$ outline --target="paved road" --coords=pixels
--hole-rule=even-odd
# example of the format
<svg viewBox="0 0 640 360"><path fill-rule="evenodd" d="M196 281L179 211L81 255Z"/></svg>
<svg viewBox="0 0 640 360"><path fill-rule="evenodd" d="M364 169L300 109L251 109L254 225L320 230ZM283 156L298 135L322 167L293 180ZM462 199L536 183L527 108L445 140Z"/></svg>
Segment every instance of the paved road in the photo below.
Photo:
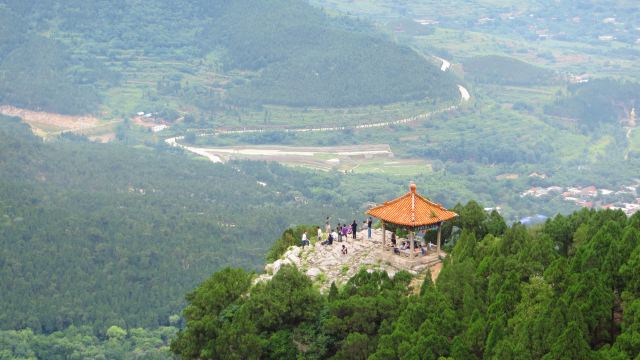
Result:
<svg viewBox="0 0 640 360"><path fill-rule="evenodd" d="M328 127L316 127L280 129L278 131L293 133L320 132L341 131L352 129L362 129L379 128L416 122L424 120L436 114L453 111L457 109L460 105L453 105L442 109L421 114L411 117L390 121L356 125L352 125ZM166 143L172 146L177 146L196 154L207 157L214 162L222 162L221 158L206 151L206 149L186 146L177 141L184 139L184 135L165 139ZM196 136L211 136L229 134L261 133L274 130L268 129L250 129L245 128L233 130L221 130L203 131ZM457 85L461 97L460 103L469 101L471 97L469 92L463 85ZM441 71L449 71L451 63L444 59L436 58L442 61Z"/></svg>

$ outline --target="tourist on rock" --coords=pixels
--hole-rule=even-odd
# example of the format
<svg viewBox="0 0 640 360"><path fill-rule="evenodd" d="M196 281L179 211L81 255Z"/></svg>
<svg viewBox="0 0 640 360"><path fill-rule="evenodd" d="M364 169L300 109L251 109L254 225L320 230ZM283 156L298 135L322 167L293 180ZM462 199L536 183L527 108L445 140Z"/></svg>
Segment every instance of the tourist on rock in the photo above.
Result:
<svg viewBox="0 0 640 360"><path fill-rule="evenodd" d="M372 219L370 216L367 221L368 237L368 239L371 239L372 235Z"/></svg>
<svg viewBox="0 0 640 360"><path fill-rule="evenodd" d="M346 241L348 237L348 233L350 228L345 224L342 224L342 230L341 228L342 234L342 236L345 241Z"/></svg>
<svg viewBox="0 0 640 360"><path fill-rule="evenodd" d="M328 216L327 215L325 226L325 232L327 233L327 237L328 237L331 231L330 221L330 217Z"/></svg>
<svg viewBox="0 0 640 360"><path fill-rule="evenodd" d="M302 248L305 249L303 248L307 245L309 245L309 241L307 237L307 231L304 231L303 235L302 233Z"/></svg>
<svg viewBox="0 0 640 360"><path fill-rule="evenodd" d="M336 231L338 236L337 237L337 241L342 242L343 230L343 229L341 225L342 224L338 224L337 228L336 226Z"/></svg>
<svg viewBox="0 0 640 360"><path fill-rule="evenodd" d="M339 236L338 232L334 231L329 238L328 242L330 246L331 244L332 246L333 241L339 237Z"/></svg>
<svg viewBox="0 0 640 360"><path fill-rule="evenodd" d="M351 224L352 235L354 240L356 239L357 225L357 223L355 219L354 218L352 225Z"/></svg>
<svg viewBox="0 0 640 360"><path fill-rule="evenodd" d="M343 244L342 247L341 251L343 255L347 255L348 251L347 247Z"/></svg>
<svg viewBox="0 0 640 360"><path fill-rule="evenodd" d="M323 238L323 234L321 229L319 225L317 228L317 241L320 242L321 242Z"/></svg>
<svg viewBox="0 0 640 360"><path fill-rule="evenodd" d="M396 236L395 232L396 231L392 232L391 237L391 241L393 246L395 247L397 245L396 240Z"/></svg>

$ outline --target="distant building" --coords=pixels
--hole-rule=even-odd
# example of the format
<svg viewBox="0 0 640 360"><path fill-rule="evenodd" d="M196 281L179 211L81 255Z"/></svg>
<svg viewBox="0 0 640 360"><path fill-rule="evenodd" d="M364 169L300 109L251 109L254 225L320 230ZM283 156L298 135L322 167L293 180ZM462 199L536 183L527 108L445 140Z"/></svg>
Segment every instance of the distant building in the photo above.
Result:
<svg viewBox="0 0 640 360"><path fill-rule="evenodd" d="M558 193L559 194L563 192L563 188L559 186L551 186L547 188L547 191L550 192Z"/></svg>
<svg viewBox="0 0 640 360"><path fill-rule="evenodd" d="M164 130L168 128L168 126L163 124L159 124L161 125L156 125L152 127L151 126L151 131L155 133L155 132L159 132Z"/></svg>
<svg viewBox="0 0 640 360"><path fill-rule="evenodd" d="M578 205L582 207L588 208L592 208L593 207L593 203L588 201L580 200L579 200L575 203Z"/></svg>
<svg viewBox="0 0 640 360"><path fill-rule="evenodd" d="M598 191L596 187L594 186L590 186L583 188L581 191L581 195L584 197L596 197L598 193Z"/></svg>
<svg viewBox="0 0 640 360"><path fill-rule="evenodd" d="M542 179L546 179L548 176L544 173L532 172L532 173L528 175L528 176L532 178L534 177Z"/></svg>

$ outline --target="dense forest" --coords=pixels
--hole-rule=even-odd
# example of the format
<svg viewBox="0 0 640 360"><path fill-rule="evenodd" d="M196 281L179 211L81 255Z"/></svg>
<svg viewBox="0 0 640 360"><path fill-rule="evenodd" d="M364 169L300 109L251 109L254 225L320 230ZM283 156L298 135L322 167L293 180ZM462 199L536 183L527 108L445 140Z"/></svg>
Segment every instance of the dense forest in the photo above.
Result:
<svg viewBox="0 0 640 360"><path fill-rule="evenodd" d="M616 125L620 122L628 119L630 111L640 104L640 85L636 82L624 81L608 78L591 80L585 83L572 84L568 86L566 95L558 98L556 102L546 107L545 111L550 114L558 116L569 117L577 120L579 127L585 131L592 131L604 124Z"/></svg>
<svg viewBox="0 0 640 360"><path fill-rule="evenodd" d="M41 109L58 112L75 114L95 111L101 100L98 91L93 85L101 82L108 83L116 80L99 60L71 56L68 48L59 42L27 31L27 26L16 13L0 5L0 104L6 104L33 109Z"/></svg>
<svg viewBox="0 0 640 360"><path fill-rule="evenodd" d="M601 211L583 210L567 216L559 215L538 227L527 228L517 222L508 228L496 213L487 214L474 201L457 209L462 213L455 225L455 243L435 284L427 277L419 289L410 288L411 274L400 272L390 279L386 273L362 271L340 287L333 285L327 294L320 294L308 277L292 267L282 268L270 282L251 285L252 275L243 270L228 268L216 273L187 295L188 304L184 311L186 325L170 348L184 359L294 359L299 358L380 359L637 359L640 352L640 214L628 218L620 211Z"/></svg>
<svg viewBox="0 0 640 360"><path fill-rule="evenodd" d="M188 159L183 155L161 150L134 149L120 144L99 145L68 136L46 144L30 133L29 128L16 119L0 118L0 279L0 329L32 328L35 332L50 332L64 329L70 325L90 325L100 334L112 325L128 328L140 326L149 327L168 324L168 317L180 311L184 292L221 267L230 265L251 269L260 268L272 242L289 224L318 222L330 214L346 217L347 202L322 202L323 193L309 185L317 181L330 185L334 179L321 175L309 180L307 174L290 170L275 164L244 162L229 166Z"/></svg>
<svg viewBox="0 0 640 360"><path fill-rule="evenodd" d="M467 59L463 63L465 74L465 78L482 83L525 86L530 85L546 85L558 81L556 76L553 71L536 66L514 58L496 55L491 55L487 56L478 56Z"/></svg>
<svg viewBox="0 0 640 360"><path fill-rule="evenodd" d="M337 16L330 16L300 0L191 2L160 0L142 3L126 0L108 2L86 1L24 1L2 0L0 6L0 30L0 103L64 113L95 112L110 89L124 85L121 79L137 69L128 62L147 61L169 73L171 63L182 63L175 80L159 79L157 89L147 88L148 97L178 98L181 103L211 108L211 103L227 106L273 104L296 106L349 106L379 104L418 99L449 100L459 97L453 75L439 71L438 67L408 47L401 46L377 32L366 23ZM193 83L181 80L183 75L201 74ZM213 58L216 64L210 69L205 62ZM230 78L214 85L214 79Z"/></svg>
<svg viewBox="0 0 640 360"><path fill-rule="evenodd" d="M107 329L105 336L97 337L90 326L77 327L72 326L62 331L57 331L50 334L42 334L34 333L31 329L13 330L0 330L0 359L7 360L58 359L62 360L71 359L116 360L116 359L129 360L135 359L142 360L161 360L174 358L169 349L169 341L174 338L177 328L173 326L165 326L152 330L141 328L123 329L117 326L112 326Z"/></svg>

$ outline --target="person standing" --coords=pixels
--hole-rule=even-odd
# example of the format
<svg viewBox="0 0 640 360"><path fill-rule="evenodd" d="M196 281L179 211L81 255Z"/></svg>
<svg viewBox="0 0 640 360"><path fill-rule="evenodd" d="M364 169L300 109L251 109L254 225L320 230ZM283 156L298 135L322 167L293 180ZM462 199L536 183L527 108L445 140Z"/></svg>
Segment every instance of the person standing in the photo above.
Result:
<svg viewBox="0 0 640 360"><path fill-rule="evenodd" d="M330 234L331 230L330 222L330 218L331 217L327 216L325 226L325 232L327 233L327 237Z"/></svg>
<svg viewBox="0 0 640 360"><path fill-rule="evenodd" d="M309 241L307 237L307 231L304 231L302 235L302 248L305 249L303 248L307 245L309 245Z"/></svg>
<svg viewBox="0 0 640 360"><path fill-rule="evenodd" d="M336 229L337 234L338 232L338 236L337 240L340 242L342 242L343 232L340 224L339 223Z"/></svg>
<svg viewBox="0 0 640 360"><path fill-rule="evenodd" d="M354 218L352 225L351 224L352 235L354 240L356 239L357 225L357 223L355 219Z"/></svg>
<svg viewBox="0 0 640 360"><path fill-rule="evenodd" d="M323 234L321 229L319 225L317 228L317 240L318 242L322 242L323 238Z"/></svg>
<svg viewBox="0 0 640 360"><path fill-rule="evenodd" d="M372 235L372 219L370 216L367 221L368 237L368 239L371 239Z"/></svg>

